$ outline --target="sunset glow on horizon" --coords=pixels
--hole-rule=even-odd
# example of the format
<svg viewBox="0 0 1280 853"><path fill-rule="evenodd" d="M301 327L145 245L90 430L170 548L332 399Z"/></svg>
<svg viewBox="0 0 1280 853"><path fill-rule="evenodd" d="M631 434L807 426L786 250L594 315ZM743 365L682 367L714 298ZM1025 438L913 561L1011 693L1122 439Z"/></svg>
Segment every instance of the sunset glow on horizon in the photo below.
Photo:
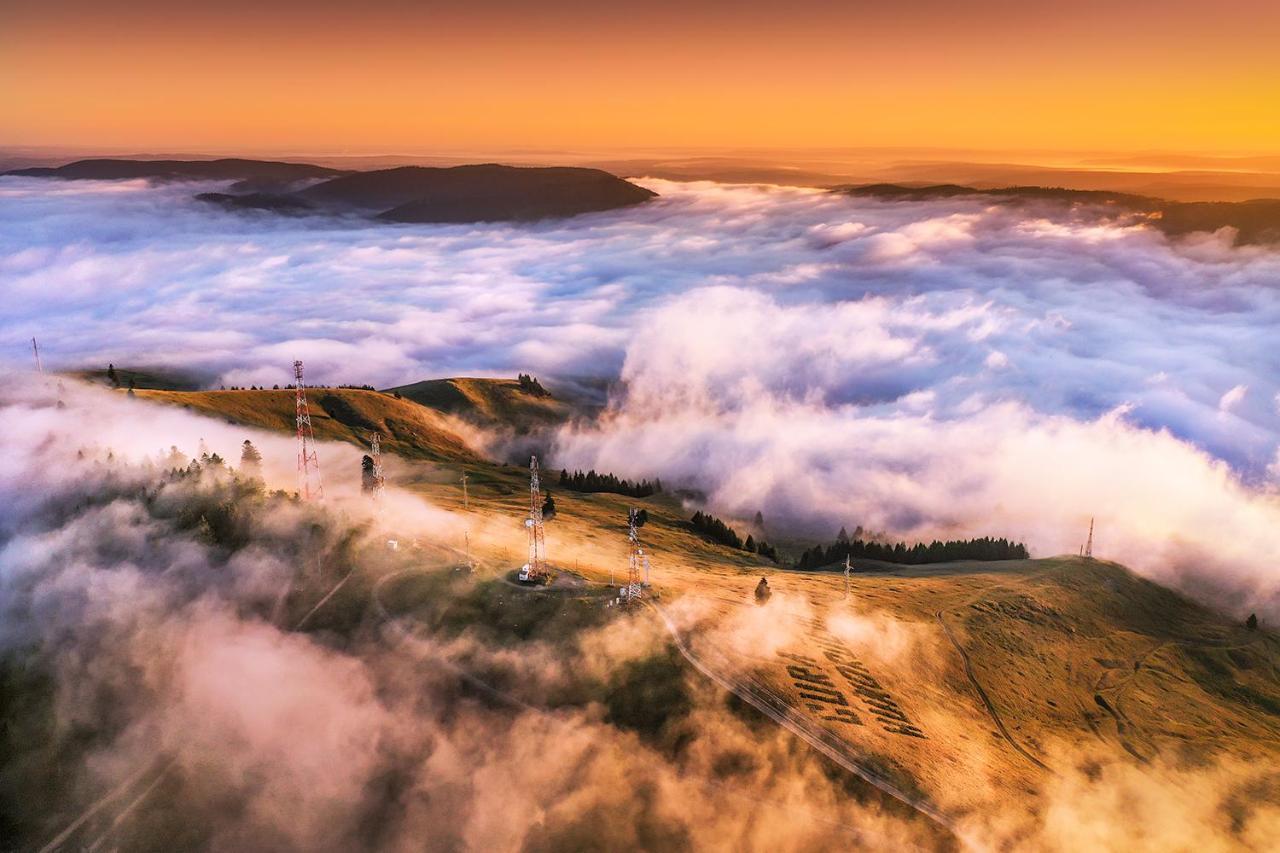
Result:
<svg viewBox="0 0 1280 853"><path fill-rule="evenodd" d="M610 8L573 1L532 8L514 3L435 8L408 3L274 4L224 3L192 8L143 1L123 11L75 0L9 4L0 38L0 79L6 102L0 144L32 146L80 145L114 149L307 150L366 152L531 148L935 146L941 148L1271 153L1280 150L1279 6L1259 0L1222 5L1185 2L1128 4L1076 3L1058 12L1032 4L985 2L958 7L930 0L895 5L800 2L778 11L764 5L659 3Z"/></svg>

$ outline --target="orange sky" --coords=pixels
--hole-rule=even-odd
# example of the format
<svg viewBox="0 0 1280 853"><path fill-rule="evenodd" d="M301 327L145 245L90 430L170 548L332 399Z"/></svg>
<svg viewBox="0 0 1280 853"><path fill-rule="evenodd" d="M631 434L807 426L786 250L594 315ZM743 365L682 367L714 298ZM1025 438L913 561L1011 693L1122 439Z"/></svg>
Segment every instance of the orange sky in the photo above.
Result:
<svg viewBox="0 0 1280 853"><path fill-rule="evenodd" d="M123 3L5 0L0 20L0 144L183 150L429 151L444 148L699 146L923 146L1007 149L1194 150L1219 153L1280 151L1280 4L1272 0L1158 3L900 0L755 4L730 2L542 3L315 2Z"/></svg>

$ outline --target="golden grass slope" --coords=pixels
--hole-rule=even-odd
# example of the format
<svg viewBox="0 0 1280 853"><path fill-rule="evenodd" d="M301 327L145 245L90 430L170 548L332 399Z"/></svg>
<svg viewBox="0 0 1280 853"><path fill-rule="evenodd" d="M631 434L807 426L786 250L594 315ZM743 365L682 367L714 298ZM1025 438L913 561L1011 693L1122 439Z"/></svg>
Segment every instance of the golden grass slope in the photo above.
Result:
<svg viewBox="0 0 1280 853"><path fill-rule="evenodd" d="M479 459L468 439L468 427L456 420L426 407L376 391L314 387L307 390L311 421L317 439L344 441L367 447L371 432L381 432L383 449L411 459L469 461ZM135 391L139 398L183 407L193 412L236 424L292 433L295 428L295 391L287 389L188 392L149 390Z"/></svg>
<svg viewBox="0 0 1280 853"><path fill-rule="evenodd" d="M448 378L423 381L387 390L438 411L458 416L486 427L509 429L521 434L539 427L551 426L567 420L575 411L570 405L551 396L539 396L528 392L514 379Z"/></svg>
<svg viewBox="0 0 1280 853"><path fill-rule="evenodd" d="M854 572L846 598L842 573L796 572L705 540L686 525L690 509L668 494L642 500L607 494L582 495L553 488L559 514L546 526L549 561L599 584L625 577L627 506L644 506L651 520L640 535L652 557L654 596L681 627L682 636L703 662L771 702L781 703L843 741L864 765L903 790L935 804L983 846L1061 847L1063 835L1045 838L1044 809L1069 822L1091 821L1103 847L1159 836L1173 823L1130 824L1126 797L1155 810L1176 790L1195 791L1198 813L1187 837L1248 848L1264 825L1248 818L1258 801L1275 803L1272 815L1280 821L1280 642L1269 630L1248 630L1241 624L1109 562L1071 556L995 563L966 562ZM527 505L527 472L519 466L469 465L472 535L494 564L515 568L523 559L522 516ZM461 511L461 493L454 476L441 471L435 480L418 479L411 488L438 504ZM767 605L757 607L751 593L762 575L775 592ZM1067 789L1091 807L1056 798ZM1099 785L1113 783L1124 788L1100 793Z"/></svg>
<svg viewBox="0 0 1280 853"><path fill-rule="evenodd" d="M651 520L639 533L652 559L653 596L672 617L689 649L735 684L784 707L840 739L866 768L936 805L981 846L1073 849L1066 826L1089 826L1079 841L1092 847L1166 849L1172 831L1182 847L1257 848L1267 826L1280 825L1280 640L1267 629L1249 630L1236 621L1106 561L1068 557L992 563L970 562L861 570L846 581L840 572L792 572L749 553L708 542L686 524L693 510L671 494L638 499L608 493L580 494L559 489L549 481L559 513L545 527L552 568L575 572L597 587L625 577L627 507L645 507ZM402 466L392 483L460 515L486 572L506 575L524 561L528 469L488 462L467 451L442 414L379 392L311 390L317 436L358 441L364 422L384 426L391 451L435 464ZM184 393L138 392L238 423L292 431L292 391ZM765 606L756 606L751 591L764 575L775 593ZM464 512L459 475L468 472L470 509ZM465 393L463 381L434 387L439 394ZM362 421L331 401L325 395L342 400ZM667 636L655 618L652 636Z"/></svg>

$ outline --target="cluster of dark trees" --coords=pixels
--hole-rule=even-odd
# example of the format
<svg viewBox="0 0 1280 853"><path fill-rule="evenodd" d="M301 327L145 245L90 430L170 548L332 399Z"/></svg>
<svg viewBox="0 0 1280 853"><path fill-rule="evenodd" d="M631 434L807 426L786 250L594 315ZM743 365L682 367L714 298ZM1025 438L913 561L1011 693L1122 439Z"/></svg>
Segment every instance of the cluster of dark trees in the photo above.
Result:
<svg viewBox="0 0 1280 853"><path fill-rule="evenodd" d="M377 475L373 458L368 455L363 455L361 461L361 489L363 493L371 493L377 490L380 484L380 477Z"/></svg>
<svg viewBox="0 0 1280 853"><path fill-rule="evenodd" d="M546 390L534 376L527 374L519 373L517 380L522 390L531 395L539 397L551 397L550 392Z"/></svg>
<svg viewBox="0 0 1280 853"><path fill-rule="evenodd" d="M652 482L645 480L633 482L608 473L598 473L593 470L586 472L576 471L571 474L566 470L561 470L558 485L569 490L586 493L606 492L616 493L639 498L647 497L663 491L660 479L656 479Z"/></svg>
<svg viewBox="0 0 1280 853"><path fill-rule="evenodd" d="M777 553L774 547L763 540L757 543L752 535L748 535L744 541L734 529L721 520L709 514L697 511L690 521L691 527L697 532L711 540L729 547L755 553L777 562Z"/></svg>
<svg viewBox="0 0 1280 853"><path fill-rule="evenodd" d="M850 540L842 529L840 539L828 546L815 546L802 554L796 568L804 569L815 568L844 561L845 557L871 559L886 562L910 565L964 560L987 561L1029 559L1029 554L1025 545L1002 538L985 537L966 540L933 541L927 544L918 542L910 546L903 542L893 544L868 541L858 538Z"/></svg>

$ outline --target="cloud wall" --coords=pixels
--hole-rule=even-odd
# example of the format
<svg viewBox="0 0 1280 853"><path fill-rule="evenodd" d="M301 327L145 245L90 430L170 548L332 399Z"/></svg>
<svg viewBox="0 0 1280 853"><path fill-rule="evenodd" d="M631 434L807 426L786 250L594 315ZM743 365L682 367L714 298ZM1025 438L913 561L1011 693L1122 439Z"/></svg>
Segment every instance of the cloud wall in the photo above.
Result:
<svg viewBox="0 0 1280 853"><path fill-rule="evenodd" d="M662 197L637 209L527 226L392 226L334 219L241 215L192 202L192 187L0 179L0 283L8 299L0 321L13 365L29 359L25 341L35 334L53 366L145 363L206 369L235 384L288 382L288 362L301 356L317 382L395 384L437 375L526 373L617 382L605 425L567 430L558 441L556 463L664 479L702 489L720 513L765 513L823 536L855 523L903 536L996 534L1023 537L1037 554L1077 550L1090 515L1099 516L1098 551L1162 577L1183 578L1186 566L1229 590L1231 606L1274 606L1276 579L1262 554L1273 553L1280 440L1280 360L1271 339L1280 323L1280 253L1230 246L1226 235L1200 235L1176 244L1139 224L1031 204L1004 207L977 200L888 203L789 188L642 181Z"/></svg>

